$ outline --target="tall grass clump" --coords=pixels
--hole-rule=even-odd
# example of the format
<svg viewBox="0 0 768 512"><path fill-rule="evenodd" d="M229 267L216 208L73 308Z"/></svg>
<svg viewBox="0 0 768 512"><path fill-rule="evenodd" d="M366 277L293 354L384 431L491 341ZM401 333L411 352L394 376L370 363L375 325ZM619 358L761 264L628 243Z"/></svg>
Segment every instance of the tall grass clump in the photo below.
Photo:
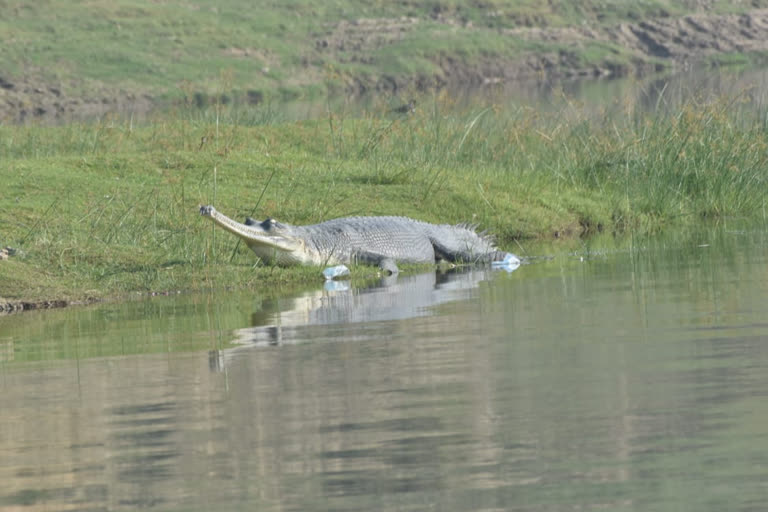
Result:
<svg viewBox="0 0 768 512"><path fill-rule="evenodd" d="M615 222L631 226L641 222L656 224L671 223L682 217L713 218L733 215L750 216L762 210L766 202L768 170L768 145L763 114L739 108L739 98L721 98L715 102L701 103L690 101L674 112L655 111L635 113L619 120L595 124L581 124L571 132L574 164L568 168L566 178L574 186L609 192L613 205Z"/></svg>
<svg viewBox="0 0 768 512"><path fill-rule="evenodd" d="M588 196L602 203L594 219L585 209L580 222L583 228L612 226L615 230L656 228L689 217L697 219L735 215L748 216L763 209L766 203L768 167L766 112L755 111L738 96L708 102L692 100L673 110L636 110L631 108L610 115L580 110L564 103L562 110L544 114L524 107L474 106L453 109L449 99L439 97L412 115L383 119L379 112L362 119L336 120L333 149L339 157L364 159L374 170L368 177L376 183L412 182L433 192L433 185L457 180L490 183L502 190L516 188L544 195L553 189L563 205L571 205Z"/></svg>

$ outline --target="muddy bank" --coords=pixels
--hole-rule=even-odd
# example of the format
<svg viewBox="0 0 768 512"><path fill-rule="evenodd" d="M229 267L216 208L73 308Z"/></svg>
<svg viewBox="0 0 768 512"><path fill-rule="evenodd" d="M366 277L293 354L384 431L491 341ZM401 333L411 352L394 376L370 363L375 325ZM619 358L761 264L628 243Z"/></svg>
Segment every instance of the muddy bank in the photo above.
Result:
<svg viewBox="0 0 768 512"><path fill-rule="evenodd" d="M31 69L18 76L0 73L0 122L12 122L16 123L37 120L48 122L85 120L96 118L109 113L145 113L155 108L158 102L148 93L141 91L129 91L90 82L71 80L63 81L52 78L37 70Z"/></svg>
<svg viewBox="0 0 768 512"><path fill-rule="evenodd" d="M48 300L32 301L10 300L0 297L0 315L39 309L48 309L65 307L71 304L64 300Z"/></svg>

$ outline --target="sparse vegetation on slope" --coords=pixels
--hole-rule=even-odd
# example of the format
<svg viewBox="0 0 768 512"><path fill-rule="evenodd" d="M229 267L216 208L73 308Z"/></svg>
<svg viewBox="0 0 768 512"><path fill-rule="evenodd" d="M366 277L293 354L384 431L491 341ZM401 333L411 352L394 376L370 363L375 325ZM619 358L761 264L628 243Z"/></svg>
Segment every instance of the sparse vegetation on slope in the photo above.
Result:
<svg viewBox="0 0 768 512"><path fill-rule="evenodd" d="M768 20L768 1L756 0L746 6L730 2L693 2L680 0L547 2L496 0L477 2L417 0L406 4L368 1L311 2L307 0L253 3L244 0L169 2L98 0L85 3L54 0L27 2L1 0L0 33L4 34L0 65L0 120L60 117L66 119L118 110L145 110L168 101L186 101L196 105L237 100L253 104L272 98L289 98L332 90L355 91L413 88L422 89L448 84L479 84L535 76L624 74L634 70L667 67L678 61L709 58L724 62L743 62L766 55L768 40L764 35Z"/></svg>

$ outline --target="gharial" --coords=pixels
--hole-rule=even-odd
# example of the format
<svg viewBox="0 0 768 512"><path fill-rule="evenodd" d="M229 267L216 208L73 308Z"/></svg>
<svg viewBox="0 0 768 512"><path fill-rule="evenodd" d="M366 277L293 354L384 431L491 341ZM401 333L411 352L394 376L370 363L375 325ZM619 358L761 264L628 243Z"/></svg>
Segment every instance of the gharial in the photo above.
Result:
<svg viewBox="0 0 768 512"><path fill-rule="evenodd" d="M432 224L404 217L390 216L352 217L339 218L312 225L298 226L282 223L270 218L261 222L247 217L245 223L240 223L219 212L212 206L200 206L200 214L210 219L217 225L241 238L263 261L283 266L292 265L311 265L324 266L357 263L376 265L384 271L390 273L398 273L397 263L434 263L442 260L459 263L479 263L506 262L519 265L520 261L515 255L499 250L495 245L491 236L476 232L472 226L464 225Z"/></svg>

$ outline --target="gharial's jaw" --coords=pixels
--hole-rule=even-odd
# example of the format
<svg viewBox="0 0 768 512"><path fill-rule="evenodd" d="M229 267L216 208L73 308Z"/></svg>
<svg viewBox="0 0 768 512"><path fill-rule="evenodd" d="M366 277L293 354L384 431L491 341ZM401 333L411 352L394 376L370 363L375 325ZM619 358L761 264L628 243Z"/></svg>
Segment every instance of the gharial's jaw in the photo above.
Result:
<svg viewBox="0 0 768 512"><path fill-rule="evenodd" d="M238 222L217 211L214 206L200 206L200 214L210 219L217 225L242 239L256 253L263 258L270 260L274 258L280 260L292 260L291 256L284 258L282 253L290 253L302 249L303 244L300 240L282 235L282 234L266 230L259 224L246 225Z"/></svg>

